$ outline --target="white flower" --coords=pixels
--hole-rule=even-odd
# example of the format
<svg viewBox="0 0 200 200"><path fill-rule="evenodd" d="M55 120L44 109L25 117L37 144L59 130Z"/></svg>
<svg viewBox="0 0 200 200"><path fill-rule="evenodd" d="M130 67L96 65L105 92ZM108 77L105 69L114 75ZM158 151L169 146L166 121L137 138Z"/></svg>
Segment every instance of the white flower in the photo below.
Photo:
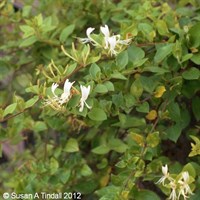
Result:
<svg viewBox="0 0 200 200"><path fill-rule="evenodd" d="M100 29L102 33L103 33L105 37L109 37L110 35L109 29L107 25L104 26L106 27L101 26Z"/></svg>
<svg viewBox="0 0 200 200"><path fill-rule="evenodd" d="M49 97L48 96L48 100L47 98L44 103L46 107L47 106L49 105L56 110L59 110L63 107L61 107L64 103L68 102L69 99L71 94L70 91L72 86L74 82L69 82L69 80L67 79L64 84L63 93L62 92L61 96L57 96L55 93L55 91L59 85L57 83L53 83L51 87L51 91L53 95L53 98Z"/></svg>
<svg viewBox="0 0 200 200"><path fill-rule="evenodd" d="M84 43L84 44L89 42L93 44L91 45L103 47L104 49L108 49L108 51L111 55L115 55L120 52L117 52L116 49L118 49L120 50L122 45L129 45L131 39L124 40L120 40L120 35L113 35L111 36L109 29L110 28L106 25L102 26L100 26L100 30L101 32L104 36L104 41L103 45L99 44L98 41L94 40L91 36L91 33L96 29L91 27L87 28L86 32L87 38L79 38L82 43Z"/></svg>
<svg viewBox="0 0 200 200"><path fill-rule="evenodd" d="M91 41L95 42L94 41L91 37L90 34L91 36L91 33L96 29L94 28L91 27L87 28L86 32L87 38L80 38L81 42L84 44L89 42L93 42Z"/></svg>
<svg viewBox="0 0 200 200"><path fill-rule="evenodd" d="M56 97L58 96L55 94L56 87L57 88L59 85L57 83L53 83L51 87L51 90L55 98Z"/></svg>
<svg viewBox="0 0 200 200"><path fill-rule="evenodd" d="M100 29L104 36L105 45L104 48L107 49L109 48L109 53L110 51L111 55L116 55L118 52L115 50L117 45L128 45L130 43L131 39L124 40L120 40L120 35L116 35L110 36L110 32L108 27L107 25L103 26L105 27L101 26Z"/></svg>
<svg viewBox="0 0 200 200"><path fill-rule="evenodd" d="M92 108L86 103L86 101L89 95L90 91L90 86L86 87L82 85L80 85L81 91L81 96L82 94L80 101L80 106L79 111L82 112L84 107L84 103L88 109Z"/></svg>
<svg viewBox="0 0 200 200"><path fill-rule="evenodd" d="M123 40L119 40L118 43L124 45L129 45L132 39L130 37L129 39Z"/></svg>
<svg viewBox="0 0 200 200"><path fill-rule="evenodd" d="M70 94L71 96L71 91L70 93L71 88L75 81L73 82L69 82L69 80L67 79L64 84L64 88L63 89L64 91L61 96L59 102L61 105L69 100Z"/></svg>
<svg viewBox="0 0 200 200"><path fill-rule="evenodd" d="M107 25L104 26L106 27L101 26L100 29L101 31L104 35L105 46L104 47L106 50L108 48L109 40L108 42L110 35L109 29Z"/></svg>
<svg viewBox="0 0 200 200"><path fill-rule="evenodd" d="M158 184L162 183L164 186L164 181L168 178L169 178L168 168L167 164L164 166L162 166L162 172L164 176L163 176L155 183Z"/></svg>
<svg viewBox="0 0 200 200"><path fill-rule="evenodd" d="M112 56L112 54L115 55L117 54L117 51L115 49L118 42L118 40L116 36L111 36L113 37L109 37L107 40L109 44L109 48L110 46L109 51L111 54Z"/></svg>
<svg viewBox="0 0 200 200"><path fill-rule="evenodd" d="M172 190L168 199L171 200L169 199L173 200L176 200L177 199L176 190L176 185L173 180L171 183L170 181L170 185Z"/></svg>
<svg viewBox="0 0 200 200"><path fill-rule="evenodd" d="M185 183L189 182L189 173L186 171L182 173L182 177L184 181L185 182L187 182Z"/></svg>
<svg viewBox="0 0 200 200"><path fill-rule="evenodd" d="M189 195L193 194L190 188L189 183L189 174L187 171L182 173L182 177L181 178L178 182L180 184L180 188L178 197L180 197L182 195L184 199L185 200L186 198L190 198L186 195L190 194Z"/></svg>

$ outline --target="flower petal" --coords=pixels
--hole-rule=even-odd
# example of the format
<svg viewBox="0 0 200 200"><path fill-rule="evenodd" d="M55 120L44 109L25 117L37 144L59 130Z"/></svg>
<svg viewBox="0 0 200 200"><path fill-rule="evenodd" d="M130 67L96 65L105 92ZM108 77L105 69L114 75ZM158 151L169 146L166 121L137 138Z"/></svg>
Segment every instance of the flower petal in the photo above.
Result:
<svg viewBox="0 0 200 200"><path fill-rule="evenodd" d="M103 33L106 38L108 38L110 35L109 29L107 25L104 26L106 27L101 26L100 29L102 33Z"/></svg>
<svg viewBox="0 0 200 200"><path fill-rule="evenodd" d="M88 98L90 91L90 85L87 87L86 87L82 85L80 85L81 91L81 96L82 94L81 99L84 101L86 101L87 97Z"/></svg>
<svg viewBox="0 0 200 200"><path fill-rule="evenodd" d="M56 88L59 86L57 83L53 83L51 87L51 90L54 96L57 97L57 95L55 93Z"/></svg>
<svg viewBox="0 0 200 200"><path fill-rule="evenodd" d="M91 38L90 35L95 29L96 28L89 27L88 29L87 27L86 34L89 39Z"/></svg>

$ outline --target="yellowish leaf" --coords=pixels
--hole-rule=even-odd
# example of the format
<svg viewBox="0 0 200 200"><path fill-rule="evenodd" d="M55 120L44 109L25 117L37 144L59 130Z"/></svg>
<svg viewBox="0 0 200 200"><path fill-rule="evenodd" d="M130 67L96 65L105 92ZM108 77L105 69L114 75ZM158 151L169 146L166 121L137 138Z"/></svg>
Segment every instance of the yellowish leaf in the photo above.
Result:
<svg viewBox="0 0 200 200"><path fill-rule="evenodd" d="M121 194L122 199L124 200L128 200L129 198L129 191L122 191Z"/></svg>
<svg viewBox="0 0 200 200"><path fill-rule="evenodd" d="M102 176L100 180L100 185L101 187L105 187L108 183L110 178L111 168L110 166L107 171L106 175Z"/></svg>
<svg viewBox="0 0 200 200"><path fill-rule="evenodd" d="M145 143L145 140L143 136L139 134L135 133L131 133L130 136L131 139L135 141L138 145L144 147Z"/></svg>
<svg viewBox="0 0 200 200"><path fill-rule="evenodd" d="M157 117L157 111L156 110L152 110L146 115L146 119L150 120L151 121L156 119Z"/></svg>
<svg viewBox="0 0 200 200"><path fill-rule="evenodd" d="M158 86L156 89L155 94L154 92L154 97L158 98L162 97L164 93L166 90L165 86Z"/></svg>

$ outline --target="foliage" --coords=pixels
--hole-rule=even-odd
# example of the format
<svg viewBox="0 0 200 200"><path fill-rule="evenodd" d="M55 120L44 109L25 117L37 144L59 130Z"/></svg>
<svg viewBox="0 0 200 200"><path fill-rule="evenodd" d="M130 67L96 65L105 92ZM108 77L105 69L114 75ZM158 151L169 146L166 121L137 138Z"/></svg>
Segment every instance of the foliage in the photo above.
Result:
<svg viewBox="0 0 200 200"><path fill-rule="evenodd" d="M158 199L171 196L169 185L155 184L162 175L162 166L168 164L172 175L177 184L185 183L186 178L191 190L191 199L197 198L200 191L198 187L200 171L199 158L200 100L199 96L200 88L200 53L200 39L199 35L200 25L199 2L183 0L178 3L149 0L118 0L91 1L85 0L74 1L54 0L44 0L35 5L33 0L29 0L16 12L12 4L6 1L0 4L0 20L1 32L0 45L0 139L4 155L6 146L25 144L24 150L8 155L7 162L1 163L0 186L0 192L32 193L45 191L49 193L80 192L83 199L118 200L132 199L143 200ZM69 88L66 81L75 82ZM196 142L190 147L191 138ZM189 173L184 180L183 172ZM105 30L107 24L109 28L109 33ZM83 103L83 112L80 107ZM87 95L83 98L84 91Z"/></svg>

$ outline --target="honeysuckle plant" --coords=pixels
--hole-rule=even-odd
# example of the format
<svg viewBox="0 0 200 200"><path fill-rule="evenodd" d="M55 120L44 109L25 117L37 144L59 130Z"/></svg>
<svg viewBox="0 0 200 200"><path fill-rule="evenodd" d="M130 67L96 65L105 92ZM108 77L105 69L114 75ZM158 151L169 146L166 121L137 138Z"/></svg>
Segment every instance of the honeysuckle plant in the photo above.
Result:
<svg viewBox="0 0 200 200"><path fill-rule="evenodd" d="M192 176L189 175L188 171L184 171L177 175L176 176L176 177L168 172L168 166L166 165L164 166L162 166L162 170L163 176L158 180L157 184L162 184L165 188L170 189L170 194L168 199L174 200L178 200L182 198L185 200L188 199L190 199L193 194L193 193L190 186L194 180Z"/></svg>
<svg viewBox="0 0 200 200"><path fill-rule="evenodd" d="M62 110L63 104L67 104L70 99L72 96L71 89L75 81L71 82L70 83L69 79L66 79L65 83L64 81L63 93L59 96L55 94L55 90L57 89L59 85L57 83L53 83L51 87L51 91L53 95L53 97L49 97L48 99L44 101L45 106L49 106L56 110ZM88 87L81 85L80 84L81 94L80 103L79 108L80 106L79 111L82 112L84 108L84 104L88 109L91 109L91 105L90 107L86 102L87 98L88 98L90 91L90 84ZM80 92L79 93L80 95Z"/></svg>
<svg viewBox="0 0 200 200"><path fill-rule="evenodd" d="M79 111L82 112L84 108L84 104L88 109L91 109L91 105L90 107L86 102L87 99L89 95L90 91L90 86L86 87L87 86L80 85L81 91L80 107Z"/></svg>
<svg viewBox="0 0 200 200"><path fill-rule="evenodd" d="M19 3L12 1L1 1L0 6L0 27L1 31L0 48L0 141L2 156L0 162L0 193L33 194L43 191L52 194L70 194L74 199L113 200L152 200L169 199L173 200L198 199L200 194L199 182L200 170L199 160L200 148L199 132L200 108L200 100L199 96L200 86L199 54L200 44L199 2L195 1L164 2L160 0L137 0L131 3L127 0L115 1L89 1L85 0L75 1L31 1Z"/></svg>
<svg viewBox="0 0 200 200"><path fill-rule="evenodd" d="M75 82L71 82L67 79L64 84L63 91L63 92L60 96L59 98L58 95L55 94L55 90L57 89L59 85L56 83L52 83L51 90L51 91L53 95L52 99L50 96L48 100L45 100L45 105L49 105L56 109L62 108L61 107L63 104L68 102L71 95L71 88L74 83Z"/></svg>
<svg viewBox="0 0 200 200"><path fill-rule="evenodd" d="M111 35L110 31L107 25L104 26L100 26L100 30L102 35L103 35L103 41L101 41L101 39L100 35L96 35L93 39L92 34L92 32L96 29L91 27L87 28L86 32L87 38L79 38L79 39L83 44L87 43L91 43L93 46L100 47L106 49L108 54L116 56L120 51L124 45L129 45L131 41L131 38L124 40L119 39L122 37L119 35Z"/></svg>

